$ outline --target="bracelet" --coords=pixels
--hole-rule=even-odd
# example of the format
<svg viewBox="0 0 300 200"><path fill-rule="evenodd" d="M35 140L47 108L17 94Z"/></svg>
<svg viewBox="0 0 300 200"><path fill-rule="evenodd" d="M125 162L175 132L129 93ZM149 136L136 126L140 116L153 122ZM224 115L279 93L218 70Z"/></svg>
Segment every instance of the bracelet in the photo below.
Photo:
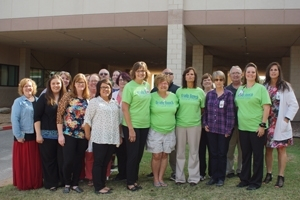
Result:
<svg viewBox="0 0 300 200"><path fill-rule="evenodd" d="M263 123L263 122L258 125L261 126L259 127L266 128L266 123Z"/></svg>

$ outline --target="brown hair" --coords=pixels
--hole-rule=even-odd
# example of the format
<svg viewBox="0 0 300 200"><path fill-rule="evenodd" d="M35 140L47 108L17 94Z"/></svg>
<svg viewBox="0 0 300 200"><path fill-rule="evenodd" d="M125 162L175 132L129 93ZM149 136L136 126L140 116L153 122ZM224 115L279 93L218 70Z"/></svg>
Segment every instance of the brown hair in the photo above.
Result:
<svg viewBox="0 0 300 200"><path fill-rule="evenodd" d="M212 81L212 77L211 74L207 73L203 74L201 81L201 86L203 90L204 88L203 83L204 79L206 79L210 78ZM212 87L213 89L213 84Z"/></svg>
<svg viewBox="0 0 300 200"><path fill-rule="evenodd" d="M71 97L77 97L77 91L75 85L75 83L81 81L79 80L83 80L85 83L85 87L83 91L83 95L82 95L84 99L89 99L89 93L87 81L84 74L80 73L78 73L74 78L71 85L71 93L70 91Z"/></svg>
<svg viewBox="0 0 300 200"><path fill-rule="evenodd" d="M247 69L250 67L254 67L256 72L256 76L255 81L257 83L259 83L259 76L257 66L253 63L252 62L248 63L245 67L244 72L244 76L245 76L243 80L243 83L241 84L246 85L247 84L246 73Z"/></svg>
<svg viewBox="0 0 300 200"><path fill-rule="evenodd" d="M193 88L196 88L197 86L197 74L195 68L191 67L189 67L185 69L182 76L182 88L187 88L187 82L185 78L186 74L190 72L189 71L193 70L192 71L194 72L195 78L193 84Z"/></svg>
<svg viewBox="0 0 300 200"><path fill-rule="evenodd" d="M144 79L146 82L149 76L150 76L150 72L149 71L146 63L142 61L139 61L135 63L132 68L130 72L130 77L131 75L132 80L135 80L136 77L135 74L137 70L142 69L146 71L146 75Z"/></svg>
<svg viewBox="0 0 300 200"><path fill-rule="evenodd" d="M23 89L26 84L26 83L30 81L31 82L33 87L33 92L32 90L33 97L37 92L37 86L34 80L33 80L29 78L24 78L19 82L18 87L18 93L20 96L24 95L23 90Z"/></svg>
<svg viewBox="0 0 300 200"><path fill-rule="evenodd" d="M59 79L59 80L61 83L61 89L59 93L59 97L58 101L59 101L66 91L66 88L64 87L64 83L60 75L54 75L48 80L47 85L47 89L45 95L46 100L47 98L47 103L48 105L52 105L52 106L56 104L54 95L52 90L51 89L51 81L55 79Z"/></svg>

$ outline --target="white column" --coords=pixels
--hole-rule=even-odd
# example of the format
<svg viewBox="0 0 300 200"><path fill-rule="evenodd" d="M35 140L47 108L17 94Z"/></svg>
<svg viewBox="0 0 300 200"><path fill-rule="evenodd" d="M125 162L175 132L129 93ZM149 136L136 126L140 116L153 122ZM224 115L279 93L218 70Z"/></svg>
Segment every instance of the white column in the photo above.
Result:
<svg viewBox="0 0 300 200"><path fill-rule="evenodd" d="M300 90L296 88L300 88L300 79L299 81L300 73L300 46L293 46L291 47L290 56L290 83L291 83L298 101L299 103L300 101ZM300 113L299 110L295 118L294 117L294 121L300 121Z"/></svg>
<svg viewBox="0 0 300 200"><path fill-rule="evenodd" d="M183 23L183 0L169 0L168 13L168 30L167 53L167 68L169 68L173 71L174 75L174 83L178 85L181 85L182 81L182 74L184 70L186 67L186 40L185 29Z"/></svg>
<svg viewBox="0 0 300 200"><path fill-rule="evenodd" d="M203 55L204 49L202 45L194 45L193 48L192 65L195 69L198 77L197 81L199 88L201 84L201 78L203 74Z"/></svg>
<svg viewBox="0 0 300 200"><path fill-rule="evenodd" d="M31 77L30 76L30 70L31 54L31 50L27 48L20 48L20 63L19 74L19 78L20 80L26 77L27 78Z"/></svg>

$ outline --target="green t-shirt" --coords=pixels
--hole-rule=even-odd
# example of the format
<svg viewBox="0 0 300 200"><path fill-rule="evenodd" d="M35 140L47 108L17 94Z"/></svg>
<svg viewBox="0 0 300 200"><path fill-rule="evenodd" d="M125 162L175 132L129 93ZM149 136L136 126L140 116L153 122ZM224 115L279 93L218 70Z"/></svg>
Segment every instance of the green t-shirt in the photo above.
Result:
<svg viewBox="0 0 300 200"><path fill-rule="evenodd" d="M205 95L204 91L200 88L199 87L195 88L183 88L181 87L177 90L176 95L179 101L179 107L176 116L177 126L182 127L188 127L199 126L201 122L201 108L205 108Z"/></svg>
<svg viewBox="0 0 300 200"><path fill-rule="evenodd" d="M236 105L238 108L238 127L240 130L247 131L256 132L258 129L263 117L263 105L270 104L271 104L271 101L268 92L264 86L258 83L256 83L250 88L248 88L244 86L240 86L237 91L236 93L235 100Z"/></svg>
<svg viewBox="0 0 300 200"><path fill-rule="evenodd" d="M151 93L150 113L150 117L151 129L152 129L157 132L164 134L170 133L171 131L175 129L176 121L175 116L178 106L178 100L175 94L169 92L168 96L164 99L162 97L161 98L157 92L153 92L155 93Z"/></svg>
<svg viewBox="0 0 300 200"><path fill-rule="evenodd" d="M146 82L145 81L141 84L137 83L133 80L126 84L123 90L122 97L122 102L129 104L129 111L131 119L131 122L134 128L149 128L150 126L150 104L151 98L150 89L150 85ZM123 116L123 120L122 124L126 127L127 125Z"/></svg>

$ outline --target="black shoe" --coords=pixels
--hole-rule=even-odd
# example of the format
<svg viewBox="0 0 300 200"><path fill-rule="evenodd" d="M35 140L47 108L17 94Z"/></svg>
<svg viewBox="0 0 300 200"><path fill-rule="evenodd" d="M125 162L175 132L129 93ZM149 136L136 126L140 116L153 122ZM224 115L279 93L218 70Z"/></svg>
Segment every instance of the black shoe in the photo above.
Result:
<svg viewBox="0 0 300 200"><path fill-rule="evenodd" d="M284 177L282 176L278 176L277 181L275 185L275 187L279 188L283 187L284 183Z"/></svg>
<svg viewBox="0 0 300 200"><path fill-rule="evenodd" d="M198 183L190 182L190 186L196 186L197 184Z"/></svg>
<svg viewBox="0 0 300 200"><path fill-rule="evenodd" d="M207 183L206 181L206 185L215 185L213 184L217 183L212 177Z"/></svg>
<svg viewBox="0 0 300 200"><path fill-rule="evenodd" d="M136 187L138 190L143 189L142 186L141 186L136 183L135 182L134 187Z"/></svg>
<svg viewBox="0 0 300 200"><path fill-rule="evenodd" d="M175 182L175 184L179 186L184 184L186 183L180 182Z"/></svg>
<svg viewBox="0 0 300 200"><path fill-rule="evenodd" d="M237 186L236 184L236 187L240 187L240 188L248 186L249 184L244 182L240 182Z"/></svg>
<svg viewBox="0 0 300 200"><path fill-rule="evenodd" d="M69 193L70 191L70 187L64 187L63 192L64 193Z"/></svg>
<svg viewBox="0 0 300 200"><path fill-rule="evenodd" d="M100 194L108 194L113 193L109 190L105 192L95 191L95 194L99 195Z"/></svg>
<svg viewBox="0 0 300 200"><path fill-rule="evenodd" d="M154 176L152 172L146 175L148 178L152 178Z"/></svg>
<svg viewBox="0 0 300 200"><path fill-rule="evenodd" d="M260 188L260 186L250 185L245 189L250 190L255 190L259 188Z"/></svg>
<svg viewBox="0 0 300 200"><path fill-rule="evenodd" d="M76 191L78 193L82 193L84 191L79 187L77 185L74 189L72 186L72 190Z"/></svg>
<svg viewBox="0 0 300 200"><path fill-rule="evenodd" d="M172 173L170 177L170 180L175 181L176 179L176 174L174 173Z"/></svg>
<svg viewBox="0 0 300 200"><path fill-rule="evenodd" d="M224 181L223 180L219 180L216 184L216 186L220 186L219 187L224 185Z"/></svg>
<svg viewBox="0 0 300 200"><path fill-rule="evenodd" d="M236 176L235 175L234 173L230 173L229 174L228 173L226 177L228 178L232 178Z"/></svg>
<svg viewBox="0 0 300 200"><path fill-rule="evenodd" d="M267 173L265 178L263 182L263 183L268 184L271 180L272 182L272 173Z"/></svg>

